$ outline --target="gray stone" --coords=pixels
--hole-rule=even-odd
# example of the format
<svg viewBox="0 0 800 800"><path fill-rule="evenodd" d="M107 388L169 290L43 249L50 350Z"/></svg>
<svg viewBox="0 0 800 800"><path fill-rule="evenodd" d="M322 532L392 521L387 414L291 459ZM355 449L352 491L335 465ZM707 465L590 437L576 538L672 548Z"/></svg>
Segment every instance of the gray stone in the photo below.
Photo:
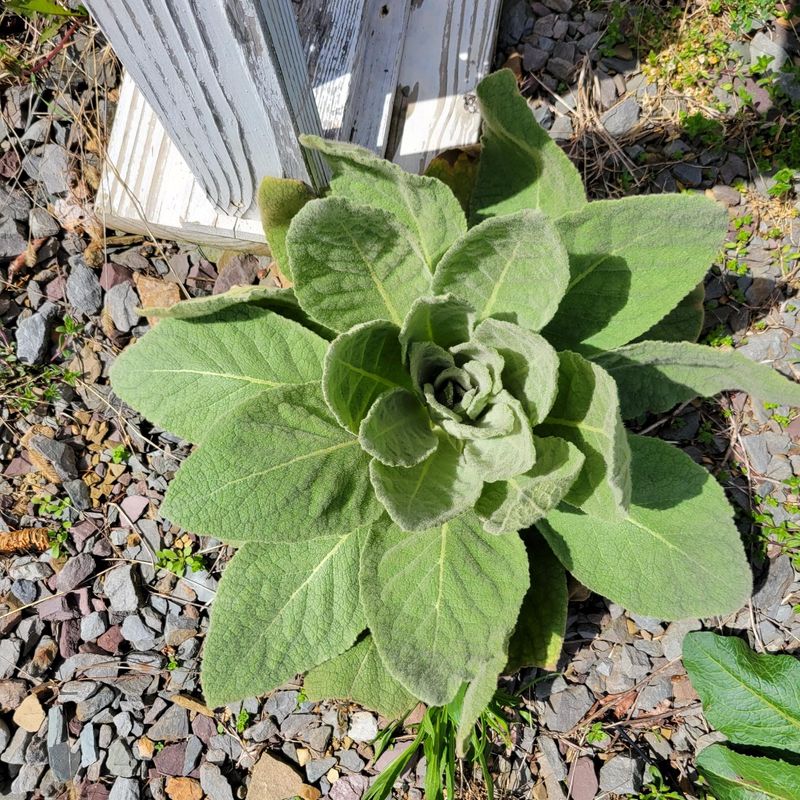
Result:
<svg viewBox="0 0 800 800"><path fill-rule="evenodd" d="M25 763L25 754L32 739L33 735L19 726L15 731L9 744L0 756L0 761L12 765L21 765Z"/></svg>
<svg viewBox="0 0 800 800"><path fill-rule="evenodd" d="M742 435L741 440L749 462L750 472L754 472L764 476L768 468L771 458L767 445L767 440L764 434Z"/></svg>
<svg viewBox="0 0 800 800"><path fill-rule="evenodd" d="M200 759L201 754L204 748L204 744L199 737L192 735L187 741L182 772L183 775L189 775L196 767Z"/></svg>
<svg viewBox="0 0 800 800"><path fill-rule="evenodd" d="M167 616L164 630L165 642L168 646L177 647L189 639L193 638L197 633L197 622L185 616L173 614L168 614Z"/></svg>
<svg viewBox="0 0 800 800"><path fill-rule="evenodd" d="M268 718L257 723L249 728L245 732L245 737L256 742L262 742L267 740L278 734L278 728L271 719Z"/></svg>
<svg viewBox="0 0 800 800"><path fill-rule="evenodd" d="M566 115L557 115L554 120L549 132L550 136L557 141L562 141L569 140L573 134L573 130L571 117Z"/></svg>
<svg viewBox="0 0 800 800"><path fill-rule="evenodd" d="M11 790L12 794L19 794L30 797L35 789L39 786L40 779L45 770L45 765L35 764L24 764L11 784Z"/></svg>
<svg viewBox="0 0 800 800"><path fill-rule="evenodd" d="M265 710L270 716L274 717L279 725L297 708L298 691L289 690L291 691L280 691L276 692L269 697L265 705Z"/></svg>
<svg viewBox="0 0 800 800"><path fill-rule="evenodd" d="M130 778L134 776L136 769L136 760L132 754L127 744L123 739L117 738L110 745L108 749L106 763L106 768L110 774L121 777Z"/></svg>
<svg viewBox="0 0 800 800"><path fill-rule="evenodd" d="M105 575L104 590L112 610L120 612L132 612L137 610L141 603L140 591L134 565L124 565L115 568Z"/></svg>
<svg viewBox="0 0 800 800"><path fill-rule="evenodd" d="M763 584L753 596L753 603L755 608L763 613L780 606L787 595L794 580L794 571L789 556L783 555L769 562L767 577Z"/></svg>
<svg viewBox="0 0 800 800"><path fill-rule="evenodd" d="M305 766L306 776L308 783L315 783L321 779L330 769L336 766L337 760L333 757L321 759L311 759Z"/></svg>
<svg viewBox="0 0 800 800"><path fill-rule="evenodd" d="M557 781L564 781L567 777L567 770L563 759L558 748L557 742L552 738L548 736L540 736L538 740L538 745L541 755L549 767L549 771Z"/></svg>
<svg viewBox="0 0 800 800"><path fill-rule="evenodd" d="M24 252L27 248L27 240L24 236L22 227L15 221L11 219L4 219L0 221L0 258L7 258L12 259Z"/></svg>
<svg viewBox="0 0 800 800"><path fill-rule="evenodd" d="M41 158L33 170L31 177L43 183L48 191L53 194L65 194L69 188L69 153L63 146L56 144L49 144L42 147Z"/></svg>
<svg viewBox="0 0 800 800"><path fill-rule="evenodd" d="M93 641L108 630L107 613L96 611L81 619L80 634L82 640L87 642Z"/></svg>
<svg viewBox="0 0 800 800"><path fill-rule="evenodd" d="M604 126L609 134L616 137L622 136L632 129L638 121L641 110L640 105L634 97L628 97L604 113L601 117L601 122Z"/></svg>
<svg viewBox="0 0 800 800"><path fill-rule="evenodd" d="M138 781L130 778L122 777L118 777L115 781L108 796L108 800L140 800L140 790Z"/></svg>
<svg viewBox="0 0 800 800"><path fill-rule="evenodd" d="M126 617L123 621L121 628L121 632L124 639L134 644L135 648L141 650L147 650L151 648L155 642L155 636L153 631L146 625L138 614L134 614Z"/></svg>
<svg viewBox="0 0 800 800"><path fill-rule="evenodd" d="M763 333L748 336L747 342L737 349L739 353L759 362L770 361L781 358L785 354L786 346L785 336L781 330L769 330Z"/></svg>
<svg viewBox="0 0 800 800"><path fill-rule="evenodd" d="M59 592L68 592L77 587L93 574L96 566L95 560L89 553L82 553L69 559L57 576L56 581L56 585Z"/></svg>
<svg viewBox="0 0 800 800"><path fill-rule="evenodd" d="M574 5L573 0L543 0L544 5L555 12L562 13L568 13Z"/></svg>
<svg viewBox="0 0 800 800"><path fill-rule="evenodd" d="M309 714L292 714L280 724L281 734L287 739L294 739L301 738L303 733L317 721L317 716Z"/></svg>
<svg viewBox="0 0 800 800"><path fill-rule="evenodd" d="M673 694L672 687L672 683L669 677L663 676L658 676L649 682L643 690L639 693L637 703L637 710L644 712L649 712L654 710L658 705L664 701L671 700Z"/></svg>
<svg viewBox="0 0 800 800"><path fill-rule="evenodd" d="M348 736L356 742L370 742L374 740L378 733L378 726L376 717L369 712L362 711L351 714L350 721L350 726L348 730Z"/></svg>
<svg viewBox="0 0 800 800"><path fill-rule="evenodd" d="M20 361L29 364L38 364L45 358L48 349L50 334L53 324L59 313L56 305L48 302L43 304L37 312L18 322L16 334L17 356Z"/></svg>
<svg viewBox="0 0 800 800"><path fill-rule="evenodd" d="M526 71L537 72L544 68L548 60L549 56L548 52L529 44L525 44L522 52L523 62L523 66Z"/></svg>
<svg viewBox="0 0 800 800"><path fill-rule="evenodd" d="M106 293L105 306L116 328L121 332L127 332L136 325L140 317L136 310L139 304L139 299L131 283L125 282L111 287Z"/></svg>
<svg viewBox="0 0 800 800"><path fill-rule="evenodd" d="M103 686L97 693L77 703L76 708L75 715L79 721L86 722L92 719L101 711L111 705L116 695L110 687Z"/></svg>
<svg viewBox="0 0 800 800"><path fill-rule="evenodd" d="M189 736L190 731L187 710L177 705L173 705L168 708L149 730L147 736L154 741L162 741L171 742L186 738Z"/></svg>
<svg viewBox="0 0 800 800"><path fill-rule="evenodd" d="M322 725L312 730L308 735L306 740L310 748L318 753L324 753L330 742L332 734L332 727L327 725Z"/></svg>
<svg viewBox="0 0 800 800"><path fill-rule="evenodd" d="M567 82L571 81L575 68L574 62L557 57L550 57L547 63L547 71L552 75L560 80Z"/></svg>
<svg viewBox="0 0 800 800"><path fill-rule="evenodd" d="M72 680L62 683L58 693L58 702L62 703L78 703L90 697L100 687L97 682L86 680Z"/></svg>
<svg viewBox="0 0 800 800"><path fill-rule="evenodd" d="M644 765L635 759L626 756L618 755L606 762L600 769L600 787L602 791L623 795L636 795L642 789Z"/></svg>
<svg viewBox="0 0 800 800"><path fill-rule="evenodd" d="M200 767L199 774L201 786L207 796L216 800L233 800L233 794L229 782L222 774L218 766L208 763L203 763Z"/></svg>
<svg viewBox="0 0 800 800"><path fill-rule="evenodd" d="M82 479L78 478L63 482L64 488L72 503L73 508L79 511L87 511L91 506L91 498L89 488Z"/></svg>
<svg viewBox="0 0 800 800"><path fill-rule="evenodd" d="M32 205L30 200L23 190L0 183L0 217L5 218L10 218L17 221L25 221L28 217ZM2 226L0 226L0 231L2 231Z"/></svg>
<svg viewBox="0 0 800 800"><path fill-rule="evenodd" d="M6 679L12 677L16 670L17 663L20 657L22 649L22 644L18 639L7 638L0 641L0 679Z"/></svg>
<svg viewBox="0 0 800 800"><path fill-rule="evenodd" d="M551 697L545 715L545 721L548 729L555 732L565 732L570 730L582 719L594 702L590 693L584 685L576 685Z"/></svg>
<svg viewBox="0 0 800 800"><path fill-rule="evenodd" d="M95 730L94 725L90 722L85 725L82 730L79 739L81 754L81 767L85 768L96 762L98 758L95 736Z"/></svg>
<svg viewBox="0 0 800 800"><path fill-rule="evenodd" d="M66 297L74 309L87 316L92 316L100 310L102 303L102 289L97 275L85 262L82 256L78 255L70 258L70 271L66 283Z"/></svg>
<svg viewBox="0 0 800 800"><path fill-rule="evenodd" d="M673 175L686 187L694 188L701 185L703 178L703 173L701 168L697 165L686 163L681 163L676 165L672 169Z"/></svg>
<svg viewBox="0 0 800 800"><path fill-rule="evenodd" d="M341 750L334 752L337 758L340 766L349 771L355 773L360 773L366 763L353 748L347 750Z"/></svg>
<svg viewBox="0 0 800 800"><path fill-rule="evenodd" d="M77 469L74 450L64 442L39 435L34 435L29 442L29 448L48 461L62 482L77 478Z"/></svg>
<svg viewBox="0 0 800 800"><path fill-rule="evenodd" d="M682 653L682 644L686 634L692 631L700 630L702 626L699 620L681 620L670 623L662 640L664 655L668 660L675 660L680 658Z"/></svg>
<svg viewBox="0 0 800 800"><path fill-rule="evenodd" d="M58 235L60 231L59 225L53 217L43 208L39 207L31 208L29 215L29 226L31 238L35 239L46 238Z"/></svg>
<svg viewBox="0 0 800 800"><path fill-rule="evenodd" d="M71 747L68 739L63 710L61 706L52 706L48 713L47 746L47 760L54 775L61 783L72 779L79 769L81 762L80 749Z"/></svg>
<svg viewBox="0 0 800 800"><path fill-rule="evenodd" d="M21 604L26 605L34 602L37 596L37 591L36 584L27 580L15 580L11 585L11 593L19 600Z"/></svg>
<svg viewBox="0 0 800 800"><path fill-rule="evenodd" d="M789 56L785 49L777 42L773 41L764 31L758 31L750 42L750 57L753 64L760 58L764 56L771 58L767 68L774 72L780 72L785 63L789 60Z"/></svg>
<svg viewBox="0 0 800 800"><path fill-rule="evenodd" d="M0 754L6 749L11 738L11 734L8 726L6 722L0 718Z"/></svg>
<svg viewBox="0 0 800 800"><path fill-rule="evenodd" d="M40 581L49 578L53 573L52 568L47 564L32 557L22 557L15 560L8 569L9 577L15 580Z"/></svg>

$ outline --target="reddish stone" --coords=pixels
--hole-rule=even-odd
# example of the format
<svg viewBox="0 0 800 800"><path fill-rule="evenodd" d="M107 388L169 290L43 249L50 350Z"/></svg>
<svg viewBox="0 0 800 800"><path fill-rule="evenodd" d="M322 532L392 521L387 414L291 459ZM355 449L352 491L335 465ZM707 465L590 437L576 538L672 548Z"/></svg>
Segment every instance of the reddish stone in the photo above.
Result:
<svg viewBox="0 0 800 800"><path fill-rule="evenodd" d="M33 468L30 462L23 456L17 456L10 461L3 475L7 477L16 477L27 474L32 471Z"/></svg>
<svg viewBox="0 0 800 800"><path fill-rule="evenodd" d="M127 268L119 264L111 262L107 262L103 264L99 281L102 288L107 291L114 286L131 280L132 276L132 272Z"/></svg>
<svg viewBox="0 0 800 800"><path fill-rule="evenodd" d="M36 605L36 609L41 619L48 621L61 621L78 618L79 614L77 610L71 607L67 596L54 596Z"/></svg>
<svg viewBox="0 0 800 800"><path fill-rule="evenodd" d="M65 296L66 279L62 276L59 275L49 282L45 287L44 293L47 299L52 302L57 302L63 300Z"/></svg>
<svg viewBox="0 0 800 800"><path fill-rule="evenodd" d="M167 746L154 756L154 761L156 768L160 774L172 776L181 776L183 773L187 743L183 742Z"/></svg>
<svg viewBox="0 0 800 800"><path fill-rule="evenodd" d="M106 652L113 654L117 652L123 640L121 630L121 626L116 625L111 627L97 639L97 645Z"/></svg>
<svg viewBox="0 0 800 800"><path fill-rule="evenodd" d="M77 654L80 641L80 622L76 619L63 621L59 635L59 652L62 658L68 658L73 655Z"/></svg>
<svg viewBox="0 0 800 800"><path fill-rule="evenodd" d="M206 745L213 736L217 734L216 725L212 719L199 713L191 722L191 726L194 733Z"/></svg>

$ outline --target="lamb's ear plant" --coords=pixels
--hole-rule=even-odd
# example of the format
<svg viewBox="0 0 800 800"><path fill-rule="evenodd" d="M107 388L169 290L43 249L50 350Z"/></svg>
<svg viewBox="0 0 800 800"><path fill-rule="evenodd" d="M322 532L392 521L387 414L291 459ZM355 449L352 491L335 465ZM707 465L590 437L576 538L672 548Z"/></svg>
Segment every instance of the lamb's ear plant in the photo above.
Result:
<svg viewBox="0 0 800 800"><path fill-rule="evenodd" d="M716 800L796 800L800 795L800 661L792 655L756 654L739 638L706 632L688 633L683 645L684 664L693 686L700 696L708 722L727 737L728 744L713 744L700 752L696 760L697 770L706 779Z"/></svg>
<svg viewBox="0 0 800 800"><path fill-rule="evenodd" d="M702 311L697 288L725 240L726 210L701 195L660 195L588 202L577 170L534 120L509 71L489 75L477 89L484 121L483 150L467 214L443 181L410 174L358 147L305 136L302 143L326 157L333 175L328 196L312 199L299 187L269 180L262 195L265 228L293 291L254 287L161 310L162 322L119 357L111 372L115 391L150 420L198 445L170 485L161 512L175 523L240 547L223 574L206 643L201 683L210 706L261 693L305 672L309 697L346 696L396 717L419 701L444 707L463 691L460 720L462 742L495 692L498 673L525 665L553 666L559 655L566 613L566 574L636 612L665 619L718 615L739 608L751 592L751 577L730 507L717 481L683 452L660 440L626 432L623 420L724 390L738 388L779 403L800 405L800 388L765 366L681 339L697 337Z"/></svg>

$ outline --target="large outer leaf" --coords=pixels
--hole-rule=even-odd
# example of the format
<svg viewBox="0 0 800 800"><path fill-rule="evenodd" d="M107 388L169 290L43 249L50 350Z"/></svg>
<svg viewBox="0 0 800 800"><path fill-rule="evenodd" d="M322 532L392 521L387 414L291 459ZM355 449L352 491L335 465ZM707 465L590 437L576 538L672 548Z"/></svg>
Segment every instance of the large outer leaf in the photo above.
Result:
<svg viewBox="0 0 800 800"><path fill-rule="evenodd" d="M789 655L756 654L740 639L707 632L688 633L683 645L684 664L694 687L701 698L705 715L709 722L735 743L791 750L800 753L800 661Z"/></svg>
<svg viewBox="0 0 800 800"><path fill-rule="evenodd" d="M422 530L441 523L472 507L480 493L484 479L475 468L465 461L459 444L441 431L437 431L439 442L437 450L422 462L410 468L386 466L374 458L369 466L369 473L376 495L396 524L404 530Z"/></svg>
<svg viewBox="0 0 800 800"><path fill-rule="evenodd" d="M310 700L348 699L378 712L389 719L400 718L417 704L417 700L390 675L381 661L372 637L367 635L347 651L309 671L304 680L304 691Z"/></svg>
<svg viewBox="0 0 800 800"><path fill-rule="evenodd" d="M383 209L396 217L416 240L428 266L432 272L444 253L456 238L466 230L466 220L460 204L450 189L438 179L408 173L393 163L377 156L367 149L350 143L330 141L315 136L305 135L300 138L303 145L323 153L333 172L331 187L333 195L346 198L357 203Z"/></svg>
<svg viewBox="0 0 800 800"><path fill-rule="evenodd" d="M584 466L565 499L569 503L597 516L612 518L624 512L630 499L630 451L619 411L619 403L616 386L612 378L602 369L574 353L565 352L559 354L560 365L557 396L549 416L536 430L537 434L557 436L575 444L585 457Z"/></svg>
<svg viewBox="0 0 800 800"><path fill-rule="evenodd" d="M194 321L167 318L121 354L111 367L112 387L120 397L154 423L192 442L202 442L213 426L239 403L289 384L319 382L326 342L301 325L263 308L242 304Z"/></svg>
<svg viewBox="0 0 800 800"><path fill-rule="evenodd" d="M578 475L584 463L584 455L573 443L554 437L534 437L537 463L527 472L497 483L487 483L475 508L486 530L493 533L518 531L529 527L542 518L561 502Z"/></svg>
<svg viewBox="0 0 800 800"><path fill-rule="evenodd" d="M479 321L491 317L515 323L537 332L553 317L569 282L569 261L556 229L544 214L530 210L523 210L514 214L487 220L473 228L457 241L441 260L433 279L433 289L436 294L452 293L475 307Z"/></svg>
<svg viewBox="0 0 800 800"><path fill-rule="evenodd" d="M379 320L356 326L336 338L331 344L325 356L322 388L327 405L342 426L355 433L375 400L384 392L398 387L412 389L412 384L407 371L402 362L397 327L391 323Z"/></svg>
<svg viewBox="0 0 800 800"><path fill-rule="evenodd" d="M513 73L509 70L501 70L486 77L479 84L476 91L483 120L482 150L476 182L472 197L472 216L475 221L511 213L523 209L539 209L553 219L582 207L587 202L580 174L563 151L537 123L530 108L519 93Z"/></svg>
<svg viewBox="0 0 800 800"><path fill-rule="evenodd" d="M727 215L723 207L700 195L653 195L591 202L579 211L556 221L570 258L571 277L567 293L544 335L558 349L575 349L589 353L616 348L638 337L666 316L704 277L724 241L727 229Z"/></svg>
<svg viewBox="0 0 800 800"><path fill-rule="evenodd" d="M506 644L528 584L526 551L517 533L497 536L484 532L474 514L468 512L437 528L408 534L392 525L374 525L362 557L361 582L362 598L370 630L387 669L415 696L432 705L444 705L453 699L463 683L474 679L489 659L506 652Z"/></svg>
<svg viewBox="0 0 800 800"><path fill-rule="evenodd" d="M308 202L293 220L285 243L295 282L295 292L301 305L312 318L335 330L346 330L356 324L374 319L385 319L400 325L415 299L429 293L431 276L417 242L397 219L384 210L356 204L339 196Z"/></svg>
<svg viewBox="0 0 800 800"><path fill-rule="evenodd" d="M751 576L731 507L719 485L707 471L693 462L686 454L661 440L629 434L632 454L633 493L627 519L605 520L575 511L555 510L539 526L559 560L582 584L635 612L664 620L727 614L740 608L752 590Z"/></svg>
<svg viewBox="0 0 800 800"><path fill-rule="evenodd" d="M696 342L702 330L705 312L704 308L705 286L702 282L661 320L634 341L656 340L677 342L681 341Z"/></svg>
<svg viewBox="0 0 800 800"><path fill-rule="evenodd" d="M161 511L169 519L189 530L233 541L270 541L288 536L298 539L321 534L337 535L377 518L381 511L368 480L368 457L360 448L357 437L342 429L330 415L317 385L288 386L254 398L236 408L209 433L203 445L186 460L169 486Z"/></svg>
<svg viewBox="0 0 800 800"><path fill-rule="evenodd" d="M562 650L565 633L568 604L568 592L566 574L562 565L554 555L547 543L536 531L525 533L523 538L527 548L530 574L530 586L523 601L516 627L510 640L507 671L514 672L525 666L534 666L551 671L555 670Z"/></svg>
<svg viewBox="0 0 800 800"><path fill-rule="evenodd" d="M716 800L796 800L800 794L800 766L790 764L781 760L747 755L736 752L722 745L715 744L703 750L697 757L697 767L702 776L707 780Z"/></svg>
<svg viewBox="0 0 800 800"><path fill-rule="evenodd" d="M247 543L239 550L224 571L214 602L202 666L202 682L205 698L211 707L265 693L292 677L345 651L365 625L357 588L361 548L366 531L355 530L335 536L315 536L298 547L293 536L266 544Z"/></svg>
<svg viewBox="0 0 800 800"><path fill-rule="evenodd" d="M744 391L761 399L792 406L800 406L800 386L786 378L769 365L757 363L736 352L720 350L686 342L665 342L649 341L632 344L597 356L593 360L609 372L617 382L624 417L633 418L645 412L663 412L679 403L699 396L711 396L725 390Z"/></svg>
<svg viewBox="0 0 800 800"><path fill-rule="evenodd" d="M480 323L474 334L474 341L495 349L503 357L502 386L520 401L531 423L535 425L543 420L551 408L556 396L559 362L557 354L544 338L511 323L489 318Z"/></svg>
<svg viewBox="0 0 800 800"><path fill-rule="evenodd" d="M285 241L291 220L297 213L314 195L303 182L293 179L273 177L265 177L259 186L258 201L262 223L272 255L282 273L291 281L292 275L285 247Z"/></svg>

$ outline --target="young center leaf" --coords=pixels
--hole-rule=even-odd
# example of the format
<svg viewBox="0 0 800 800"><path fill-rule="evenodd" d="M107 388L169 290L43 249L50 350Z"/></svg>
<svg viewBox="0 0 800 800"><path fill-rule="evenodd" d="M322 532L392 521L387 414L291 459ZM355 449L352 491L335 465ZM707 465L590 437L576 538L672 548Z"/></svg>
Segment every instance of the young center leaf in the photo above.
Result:
<svg viewBox="0 0 800 800"><path fill-rule="evenodd" d="M286 251L285 242L291 220L308 201L314 198L314 194L303 182L292 179L272 177L265 177L259 187L258 200L263 228L274 260L285 277L292 281L292 274Z"/></svg>
<svg viewBox="0 0 800 800"><path fill-rule="evenodd" d="M318 385L287 386L253 398L235 408L207 436L202 446L189 456L170 485L161 509L164 516L189 530L235 541L269 541L286 536L305 538L308 533L337 535L377 518L382 510L371 488L368 475L369 456L361 450L356 436L346 431L331 417Z"/></svg>
<svg viewBox="0 0 800 800"><path fill-rule="evenodd" d="M403 323L399 339L401 344L403 358L406 358L411 344L415 342L431 342L444 349L469 341L472 336L475 320L475 312L469 304L450 295L419 298L412 306Z"/></svg>
<svg viewBox="0 0 800 800"><path fill-rule="evenodd" d="M212 708L271 690L294 676L342 653L350 646L365 625L357 591L352 590L357 584L361 549L366 533L365 529L354 529L335 536L312 536L299 549L291 536L268 544L246 543L225 568L214 602L211 625L206 639L201 678L206 701Z"/></svg>
<svg viewBox="0 0 800 800"><path fill-rule="evenodd" d="M561 218L556 223L569 255L571 275L566 295L543 335L558 349L571 349L586 353L612 349L628 343L660 321L702 281L724 241L727 230L727 214L722 206L700 195L652 195L591 202L578 211Z"/></svg>
<svg viewBox="0 0 800 800"><path fill-rule="evenodd" d="M716 800L796 800L800 783L800 766L782 760L743 754L722 745L714 744L700 752L697 758L697 769L706 780Z"/></svg>
<svg viewBox="0 0 800 800"><path fill-rule="evenodd" d="M633 490L627 517L613 520L563 508L552 512L538 525L561 562L582 584L637 613L662 619L719 616L739 609L753 589L751 575L732 510L721 487L710 474L680 450L660 440L629 434L632 459Z"/></svg>
<svg viewBox="0 0 800 800"><path fill-rule="evenodd" d="M382 209L395 217L416 240L428 267L432 273L441 257L455 240L466 231L466 220L459 202L447 186L437 179L408 173L393 163L377 156L365 148L349 143L326 140L315 136L305 135L300 138L303 145L321 152L332 169L331 191L334 196L343 197L356 203Z"/></svg>
<svg viewBox="0 0 800 800"><path fill-rule="evenodd" d="M477 678L487 660L502 653L505 659L507 641L528 585L528 568L525 548L517 534L493 535L485 532L474 514L467 512L440 526L409 534L388 523L373 526L362 558L361 589L366 618L381 657L390 673L415 696L432 705L442 705L451 701L464 683Z"/></svg>
<svg viewBox="0 0 800 800"><path fill-rule="evenodd" d="M544 214L530 210L523 210L514 214L488 220L473 228L456 242L441 260L433 279L433 289L436 294L450 293L469 303L476 311L478 321L490 318L505 320L535 331L540 330L554 315L569 282L569 261L556 229Z"/></svg>
<svg viewBox="0 0 800 800"><path fill-rule="evenodd" d="M800 385L786 378L769 365L757 363L738 353L685 342L644 341L625 346L599 355L592 359L612 375L618 386L623 417L634 418L645 412L659 413L697 396L708 397L726 390L744 391L760 399L792 406L800 406Z"/></svg>
<svg viewBox="0 0 800 800"><path fill-rule="evenodd" d="M309 671L305 677L303 686L306 696L312 700L340 699L354 702L378 712L389 719L399 719L417 704L417 699L389 674L381 660L372 637L366 634L349 650Z"/></svg>
<svg viewBox="0 0 800 800"><path fill-rule="evenodd" d="M266 309L248 304L237 304L212 314L194 319L164 319L139 341L124 351L111 367L112 386L117 395L156 424L192 442L201 442L213 427L236 406L261 394L295 384L319 384L326 342L314 333L295 322Z"/></svg>
<svg viewBox="0 0 800 800"><path fill-rule="evenodd" d="M514 74L509 70L501 70L486 77L478 85L476 92L483 120L482 149L472 200L472 217L475 223L487 218L511 214L522 209L539 209L553 220L586 204L586 196L580 174L566 155L536 121L530 108L518 90Z"/></svg>
<svg viewBox="0 0 800 800"><path fill-rule="evenodd" d="M583 454L585 459L582 469L565 498L567 502L599 517L615 518L627 509L631 494L630 451L619 410L619 401L615 382L605 371L575 353L564 352L559 354L560 365L557 396L549 415L536 430L538 435L559 437L575 445Z"/></svg>
<svg viewBox="0 0 800 800"><path fill-rule="evenodd" d="M285 242L295 283L295 292L301 305L311 317L334 330L346 330L358 323L379 319L388 320L399 326L415 299L429 292L431 275L417 241L395 217L382 209L356 204L339 196L308 202L293 220Z"/></svg>
<svg viewBox="0 0 800 800"><path fill-rule="evenodd" d="M687 635L683 645L683 660L693 686L701 698L705 715L709 722L733 742L745 745L790 750L800 754L800 661L790 655L756 654L741 639L730 636L720 636L710 632L695 632Z"/></svg>

